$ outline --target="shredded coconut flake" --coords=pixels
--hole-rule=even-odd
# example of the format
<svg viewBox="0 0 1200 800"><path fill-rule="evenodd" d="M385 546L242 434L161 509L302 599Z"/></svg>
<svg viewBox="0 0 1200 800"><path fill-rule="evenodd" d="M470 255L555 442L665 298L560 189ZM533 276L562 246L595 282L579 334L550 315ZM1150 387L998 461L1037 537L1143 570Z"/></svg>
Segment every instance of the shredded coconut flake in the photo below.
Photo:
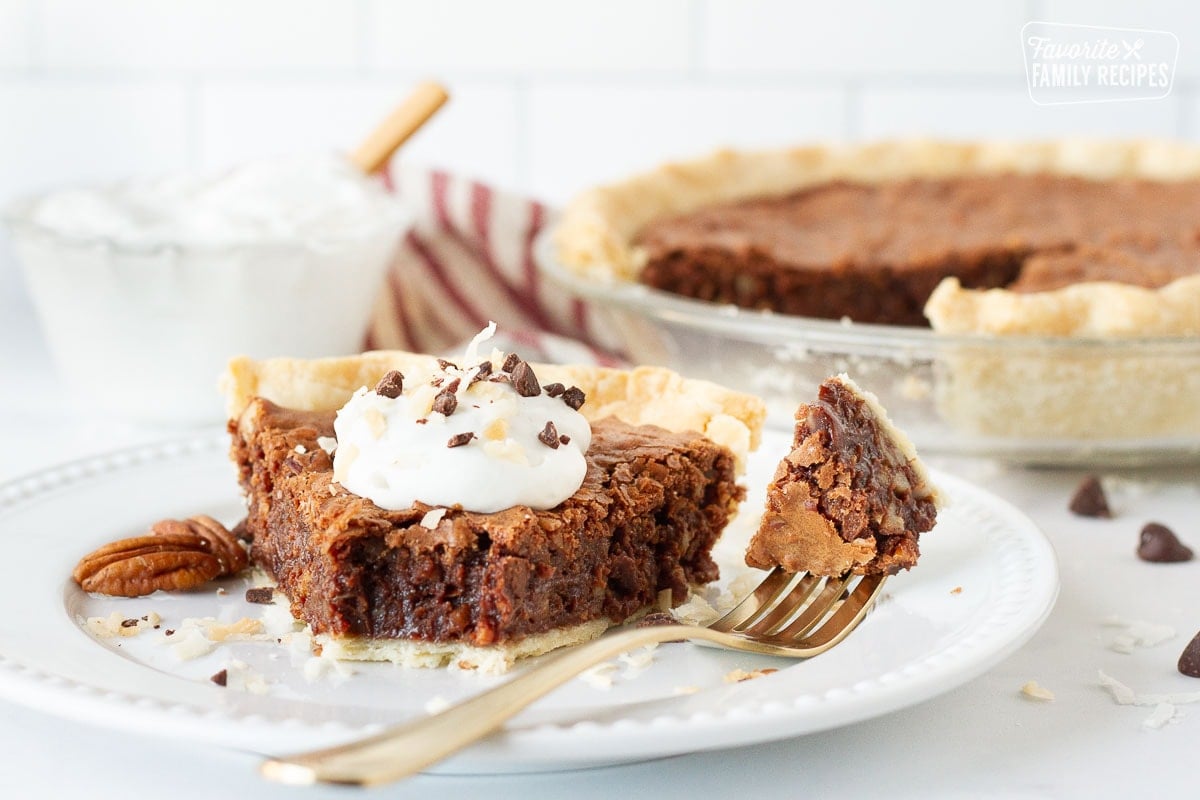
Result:
<svg viewBox="0 0 1200 800"><path fill-rule="evenodd" d="M307 448L302 444L297 444L294 448L294 452L302 455L307 453Z"/></svg>
<svg viewBox="0 0 1200 800"><path fill-rule="evenodd" d="M583 681L593 688L605 690L610 689L613 685L613 674L617 669L617 665L613 662L604 662L594 666L583 672L579 675L579 679Z"/></svg>
<svg viewBox="0 0 1200 800"><path fill-rule="evenodd" d="M1175 719L1177 714L1177 709L1173 704L1165 702L1156 705L1153 712L1142 723L1142 728L1149 730L1156 730L1160 729Z"/></svg>
<svg viewBox="0 0 1200 800"><path fill-rule="evenodd" d="M1109 645L1110 650L1128 655L1138 648L1148 648L1156 646L1175 637L1176 631L1173 626L1139 620L1128 620L1115 616L1109 616L1100 623L1106 627L1122 629L1113 635Z"/></svg>
<svg viewBox="0 0 1200 800"><path fill-rule="evenodd" d="M696 593L692 593L686 602L675 608L672 613L677 620L686 624L699 625L705 625L718 617L718 611L700 595Z"/></svg>
<svg viewBox="0 0 1200 800"><path fill-rule="evenodd" d="M1021 692L1024 696L1041 701L1053 701L1055 697L1054 693L1039 684L1034 680L1030 680L1021 687Z"/></svg>
<svg viewBox="0 0 1200 800"><path fill-rule="evenodd" d="M328 455L332 456L337 448L337 441L334 437L324 436L317 437L317 443L320 448L325 451Z"/></svg>
<svg viewBox="0 0 1200 800"><path fill-rule="evenodd" d="M431 530L435 529L447 512L447 508L434 508L424 514L420 522L420 526Z"/></svg>

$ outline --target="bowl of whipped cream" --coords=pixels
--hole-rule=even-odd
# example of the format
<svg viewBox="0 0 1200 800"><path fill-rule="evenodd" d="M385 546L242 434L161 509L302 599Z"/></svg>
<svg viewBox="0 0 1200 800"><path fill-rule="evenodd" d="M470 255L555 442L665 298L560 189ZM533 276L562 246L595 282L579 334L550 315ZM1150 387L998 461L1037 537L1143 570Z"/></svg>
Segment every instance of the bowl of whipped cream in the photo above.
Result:
<svg viewBox="0 0 1200 800"><path fill-rule="evenodd" d="M93 411L151 423L190 424L224 419L215 379L233 355L319 357L359 353L377 293L410 219L397 198L338 154L250 163L213 176L173 176L57 191L16 202L4 215L50 350L69 389Z"/></svg>

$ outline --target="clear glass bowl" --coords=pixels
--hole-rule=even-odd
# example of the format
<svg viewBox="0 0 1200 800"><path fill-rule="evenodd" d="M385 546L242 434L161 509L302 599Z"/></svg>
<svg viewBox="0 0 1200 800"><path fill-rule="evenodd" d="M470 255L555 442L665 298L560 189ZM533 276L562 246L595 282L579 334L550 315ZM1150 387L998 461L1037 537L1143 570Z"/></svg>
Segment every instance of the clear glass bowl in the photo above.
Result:
<svg viewBox="0 0 1200 800"><path fill-rule="evenodd" d="M919 328L852 323L775 314L685 298L631 282L594 280L570 272L557 261L551 233L536 244L538 267L549 280L589 303L633 361L660 365L762 396L769 406L771 426L790 427L796 405L815 397L817 386L830 375L844 372L878 396L897 425L907 432L924 455L992 457L1025 464L1124 466L1200 462L1200 337L1110 338L1061 338L1014 336L950 336Z"/></svg>

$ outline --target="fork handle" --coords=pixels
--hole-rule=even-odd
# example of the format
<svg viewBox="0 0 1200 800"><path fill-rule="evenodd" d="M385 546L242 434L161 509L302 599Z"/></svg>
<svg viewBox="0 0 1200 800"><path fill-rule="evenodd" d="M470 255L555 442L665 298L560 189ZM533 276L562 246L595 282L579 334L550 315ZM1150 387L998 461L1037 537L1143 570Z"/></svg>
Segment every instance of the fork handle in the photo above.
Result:
<svg viewBox="0 0 1200 800"><path fill-rule="evenodd" d="M393 727L376 735L339 746L266 760L261 767L263 775L273 780L294 785L306 785L318 782L358 785L376 785L411 775L487 736L527 706L590 667L642 645L684 639L718 640L721 635L700 626L665 625L617 631L580 647L568 649L495 688L475 696L431 716Z"/></svg>

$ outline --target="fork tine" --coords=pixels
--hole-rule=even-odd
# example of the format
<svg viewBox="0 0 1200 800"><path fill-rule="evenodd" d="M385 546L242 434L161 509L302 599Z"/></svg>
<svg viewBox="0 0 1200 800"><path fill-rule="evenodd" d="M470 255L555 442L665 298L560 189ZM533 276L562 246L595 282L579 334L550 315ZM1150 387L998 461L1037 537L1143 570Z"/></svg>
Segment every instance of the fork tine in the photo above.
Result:
<svg viewBox="0 0 1200 800"><path fill-rule="evenodd" d="M708 626L717 631L728 632L752 618L763 609L771 606L786 590L795 576L776 566L760 584L737 605L723 616Z"/></svg>
<svg viewBox="0 0 1200 800"><path fill-rule="evenodd" d="M845 596L847 587L855 577L848 574L840 577L830 577L826 583L823 590L803 611L780 630L773 632L785 639L794 639L805 634L830 613Z"/></svg>
<svg viewBox="0 0 1200 800"><path fill-rule="evenodd" d="M805 608L821 590L826 581L825 577L802 573L802 576L786 595L779 597L771 607L764 609L760 615L735 628L736 632L762 637L771 636L800 610Z"/></svg>
<svg viewBox="0 0 1200 800"><path fill-rule="evenodd" d="M796 645L810 651L805 655L812 656L825 651L837 644L853 630L870 609L887 579L887 575L871 575L863 578L845 600L823 625L797 641Z"/></svg>

